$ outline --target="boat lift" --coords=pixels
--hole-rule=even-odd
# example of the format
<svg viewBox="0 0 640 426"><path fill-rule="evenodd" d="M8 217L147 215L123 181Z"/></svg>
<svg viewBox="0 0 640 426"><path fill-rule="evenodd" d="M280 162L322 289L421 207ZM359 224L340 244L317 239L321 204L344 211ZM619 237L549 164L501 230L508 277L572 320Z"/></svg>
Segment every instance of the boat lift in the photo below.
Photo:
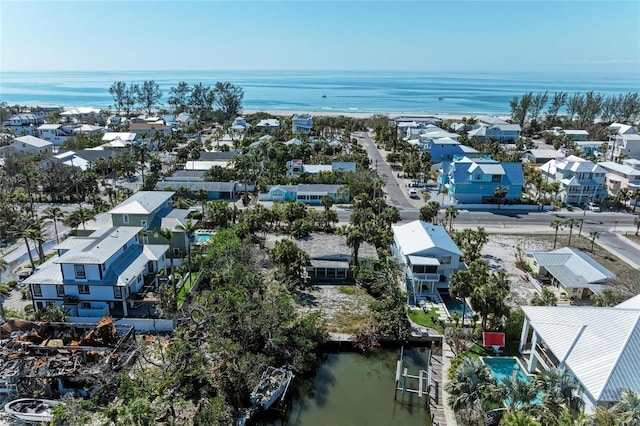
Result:
<svg viewBox="0 0 640 426"><path fill-rule="evenodd" d="M432 379L430 361L431 354L429 351L428 360L428 365L427 370L419 370L419 375L412 375L408 374L408 369L405 367L403 371L403 365L404 347L401 347L401 351L400 358L397 362L396 370L395 383L394 400L397 400L397 391L402 391L403 396L406 392L419 394L418 395L421 399L423 395L426 395L428 400L432 382ZM416 389L407 386L407 379L418 380L418 388Z"/></svg>

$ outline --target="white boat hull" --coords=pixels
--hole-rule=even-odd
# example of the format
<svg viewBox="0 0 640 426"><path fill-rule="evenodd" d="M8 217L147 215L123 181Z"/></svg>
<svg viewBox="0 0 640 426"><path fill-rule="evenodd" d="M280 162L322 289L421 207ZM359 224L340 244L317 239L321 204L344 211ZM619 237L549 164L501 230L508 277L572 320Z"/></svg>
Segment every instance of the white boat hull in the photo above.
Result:
<svg viewBox="0 0 640 426"><path fill-rule="evenodd" d="M7 414L13 417L26 422L41 423L47 423L53 421L53 408L64 403L60 401L40 399L23 398L8 402L5 406L4 409Z"/></svg>

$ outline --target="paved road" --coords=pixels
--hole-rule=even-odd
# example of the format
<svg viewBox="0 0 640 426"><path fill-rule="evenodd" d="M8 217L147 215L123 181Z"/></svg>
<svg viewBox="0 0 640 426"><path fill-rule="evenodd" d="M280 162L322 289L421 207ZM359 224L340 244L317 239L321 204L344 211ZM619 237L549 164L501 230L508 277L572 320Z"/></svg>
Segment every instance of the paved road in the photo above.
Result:
<svg viewBox="0 0 640 426"><path fill-rule="evenodd" d="M396 176L396 172L394 172L383 158L374 143L366 132L354 132L353 135L364 147L373 163L373 165L380 177L386 176L386 182L385 189L389 203L401 209L413 209L412 204L406 199L407 195L398 182Z"/></svg>

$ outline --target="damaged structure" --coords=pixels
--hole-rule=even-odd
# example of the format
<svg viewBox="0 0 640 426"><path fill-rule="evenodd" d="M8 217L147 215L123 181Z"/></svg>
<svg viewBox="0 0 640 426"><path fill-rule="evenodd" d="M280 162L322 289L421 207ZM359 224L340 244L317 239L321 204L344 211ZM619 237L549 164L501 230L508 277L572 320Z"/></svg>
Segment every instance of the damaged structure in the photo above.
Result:
<svg viewBox="0 0 640 426"><path fill-rule="evenodd" d="M135 340L135 326L115 325L109 317L104 317L96 324L63 323L45 322L35 323L18 319L10 319L0 326L0 392L13 399L23 396L32 396L37 393L45 397L54 399L70 394L79 397L88 397L94 395L108 379L110 375L135 361L140 349Z"/></svg>

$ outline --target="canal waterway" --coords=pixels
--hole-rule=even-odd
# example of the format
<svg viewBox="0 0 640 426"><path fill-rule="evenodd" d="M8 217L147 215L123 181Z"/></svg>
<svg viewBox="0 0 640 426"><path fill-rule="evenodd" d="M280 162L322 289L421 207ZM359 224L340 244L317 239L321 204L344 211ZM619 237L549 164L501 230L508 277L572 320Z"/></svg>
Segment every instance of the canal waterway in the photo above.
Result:
<svg viewBox="0 0 640 426"><path fill-rule="evenodd" d="M397 400L394 399L396 364L400 354L400 348L378 349L367 355L356 352L331 353L317 371L314 377L304 379L296 378L295 385L290 395L291 405L284 415L265 421L263 425L276 426L292 425L309 426L320 426L333 425L350 426L431 425L428 407L428 395L419 399L418 394L397 392ZM428 356L428 349L424 348L404 349L404 365L408 370L408 375L418 375L420 369L427 370ZM409 386L417 388L417 380L408 381Z"/></svg>

